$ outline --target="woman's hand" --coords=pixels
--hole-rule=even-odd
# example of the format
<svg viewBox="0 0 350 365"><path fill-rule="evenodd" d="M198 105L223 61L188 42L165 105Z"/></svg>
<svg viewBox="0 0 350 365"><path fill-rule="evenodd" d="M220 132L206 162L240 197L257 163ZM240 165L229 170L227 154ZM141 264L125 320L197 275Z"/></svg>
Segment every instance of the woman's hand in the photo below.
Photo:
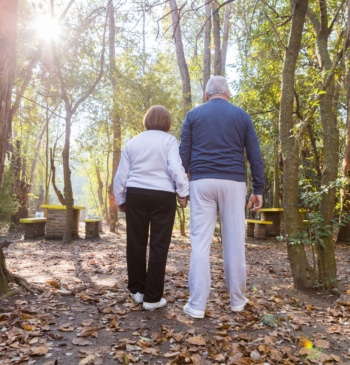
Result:
<svg viewBox="0 0 350 365"><path fill-rule="evenodd" d="M182 208L184 208L188 205L187 204L189 198L188 196L186 197L181 198L178 194L177 197L178 202Z"/></svg>
<svg viewBox="0 0 350 365"><path fill-rule="evenodd" d="M118 205L118 209L120 212L124 212L125 214L125 203L121 205Z"/></svg>

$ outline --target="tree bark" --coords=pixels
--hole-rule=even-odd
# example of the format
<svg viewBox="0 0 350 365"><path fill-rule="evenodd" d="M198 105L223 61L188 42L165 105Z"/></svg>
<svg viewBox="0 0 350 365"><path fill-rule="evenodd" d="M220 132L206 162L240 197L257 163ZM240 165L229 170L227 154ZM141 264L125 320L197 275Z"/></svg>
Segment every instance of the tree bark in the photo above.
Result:
<svg viewBox="0 0 350 365"><path fill-rule="evenodd" d="M320 67L323 74L328 74L329 81L325 90L325 93L320 101L320 113L324 139L324 155L321 182L321 186L328 186L337 179L339 155L339 134L337 126L337 116L334 108L335 102L335 89L334 76L331 72L332 67L332 63L328 49L328 40L330 34L328 24L327 3L320 1L320 21L309 9L309 16L314 26L317 36L317 51ZM324 237L322 243L316 243L319 281L324 288L329 289L337 286L335 254L333 240L333 229L329 234ZM333 227L332 221L334 217L335 199L335 188L331 188L322 197L319 208L321 216L323 219L323 225Z"/></svg>
<svg viewBox="0 0 350 365"><path fill-rule="evenodd" d="M280 160L280 145L278 137L277 139L278 133L278 122L277 118L274 118L272 122L273 122L273 133L274 133L276 137L274 139L274 164L273 185L273 207L278 208L281 206L280 203L280 168L279 164Z"/></svg>
<svg viewBox="0 0 350 365"><path fill-rule="evenodd" d="M213 12L213 27L214 49L214 75L222 75L222 70L221 65L222 67L221 48L221 38L220 34L221 30L220 22L219 5L217 1L214 1L212 10Z"/></svg>
<svg viewBox="0 0 350 365"><path fill-rule="evenodd" d="M8 285L11 280L11 276L8 270L7 269L5 259L3 252L2 247L0 247L0 295L6 294L9 288L9 285Z"/></svg>
<svg viewBox="0 0 350 365"><path fill-rule="evenodd" d="M294 125L293 118L294 88L294 84L296 64L301 43L302 35L308 4L308 0L298 0L293 3L293 8L291 9L292 19L287 48L286 47L282 76L280 111L279 121L280 125L280 135L284 172L283 182L284 182L283 200L284 208L284 228L287 239L287 249L295 288L300 289L305 289L312 288L315 283L315 276L313 268L309 265L304 248L303 243L296 240L300 238L302 231L302 220L296 203L298 200L298 159L299 153L298 142L293 132ZM290 242L295 239L294 244Z"/></svg>
<svg viewBox="0 0 350 365"><path fill-rule="evenodd" d="M12 195L16 196L17 201L18 205L17 211L12 215L11 220L14 226L17 227L19 226L20 218L24 218L28 217L28 194L30 190L30 186L27 181L28 181L27 177L25 174L26 169L25 166L25 161L21 154L21 144L19 140L17 140L13 149L11 165L11 171L13 180L12 189Z"/></svg>
<svg viewBox="0 0 350 365"><path fill-rule="evenodd" d="M173 30L173 34L176 50L176 55L180 73L182 82L182 92L183 96L184 110L187 111L191 109L192 105L191 87L189 74L188 67L186 62L183 44L180 23L180 11L178 8L176 0L169 0L170 7L171 11Z"/></svg>
<svg viewBox="0 0 350 365"><path fill-rule="evenodd" d="M98 189L97 196L98 194L98 201L101 208L104 206L103 195L103 190L104 186L103 182L101 178L101 173L98 165L96 165L95 168L96 175L97 179ZM102 212L102 216L105 216L105 212L106 211Z"/></svg>
<svg viewBox="0 0 350 365"><path fill-rule="evenodd" d="M63 170L64 180L64 194L66 209L66 225L63 240L64 243L70 243L72 239L73 225L73 210L74 202L72 185L71 181L70 158L70 141L71 133L72 111L66 107L65 130L65 140L64 147L62 153Z"/></svg>
<svg viewBox="0 0 350 365"><path fill-rule="evenodd" d="M118 87L117 82L118 70L116 66L115 53L115 33L116 31L115 26L114 7L113 0L108 3L109 8L108 12L109 20L109 56L110 78L112 87L113 101L112 113L111 117L113 126L113 151L112 170L111 181L108 190L109 214L109 224L110 232L115 232L118 222L118 211L115 200L113 194L113 182L121 156L121 123L118 110Z"/></svg>
<svg viewBox="0 0 350 365"><path fill-rule="evenodd" d="M4 167L8 141L10 137L11 127L11 97L15 71L16 59L17 20L18 0L0 0L0 82L0 164L0 187L1 185L4 171Z"/></svg>
<svg viewBox="0 0 350 365"><path fill-rule="evenodd" d="M54 190L59 201L62 205L66 205L64 196L58 188L56 184L56 169L54 159L54 151L51 147L50 152L50 165L52 186L53 186ZM48 195L48 184L46 187L46 195ZM45 204L47 204L48 203L48 199L45 198Z"/></svg>
<svg viewBox="0 0 350 365"><path fill-rule="evenodd" d="M180 222L180 230L181 236L185 237L186 235L186 219L184 211L184 209L177 205L176 207L176 211Z"/></svg>
<svg viewBox="0 0 350 365"><path fill-rule="evenodd" d="M227 74L226 73L226 67L227 55L230 26L231 5L232 4L227 4L225 7L224 19L223 24L222 47L221 48L221 70L223 75Z"/></svg>
<svg viewBox="0 0 350 365"><path fill-rule="evenodd" d="M204 37L204 50L203 55L204 59L203 72L203 89L204 89L210 77L211 73L211 10L210 3L205 0L205 14ZM203 103L205 100L205 96L203 91Z"/></svg>
<svg viewBox="0 0 350 365"><path fill-rule="evenodd" d="M346 103L347 107L346 124L345 130L346 134L345 143L345 151L343 159L342 167L342 171L343 175L347 180L347 186L342 189L341 194L342 213L348 215L350 214L350 65L350 53L347 53L346 58L346 75L345 79L346 93ZM337 238L337 242L350 242L350 221L340 227ZM348 2L347 21L347 28L345 36L346 42L348 42L350 37L350 2Z"/></svg>

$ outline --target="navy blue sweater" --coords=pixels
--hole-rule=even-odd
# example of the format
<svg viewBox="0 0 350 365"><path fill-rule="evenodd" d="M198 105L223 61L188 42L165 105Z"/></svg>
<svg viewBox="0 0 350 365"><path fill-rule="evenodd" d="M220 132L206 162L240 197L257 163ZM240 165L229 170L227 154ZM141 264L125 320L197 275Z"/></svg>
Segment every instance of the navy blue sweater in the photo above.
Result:
<svg viewBox="0 0 350 365"><path fill-rule="evenodd" d="M185 171L190 173L190 180L194 180L206 178L228 179L242 182L246 181L246 174L245 153L249 162L252 176L253 194L262 194L264 186L264 168L258 138L250 116L242 109L221 98L214 98L203 104L194 108L188 112L185 118L182 129L180 147L180 154Z"/></svg>

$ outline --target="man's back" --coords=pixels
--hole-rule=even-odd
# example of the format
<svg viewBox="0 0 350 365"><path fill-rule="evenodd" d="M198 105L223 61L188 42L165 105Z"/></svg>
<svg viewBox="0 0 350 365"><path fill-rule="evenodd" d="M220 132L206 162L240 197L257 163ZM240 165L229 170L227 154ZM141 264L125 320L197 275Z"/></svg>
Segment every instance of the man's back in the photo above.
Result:
<svg viewBox="0 0 350 365"><path fill-rule="evenodd" d="M205 178L216 178L233 180L238 181L245 181L245 148L248 156L253 160L258 159L259 165L262 166L261 156L258 139L253 125L249 116L245 111L238 107L221 98L213 98L208 102L189 111L185 119L181 135L180 154L186 171L189 171L191 180L195 180ZM264 172L260 169L259 175Z"/></svg>

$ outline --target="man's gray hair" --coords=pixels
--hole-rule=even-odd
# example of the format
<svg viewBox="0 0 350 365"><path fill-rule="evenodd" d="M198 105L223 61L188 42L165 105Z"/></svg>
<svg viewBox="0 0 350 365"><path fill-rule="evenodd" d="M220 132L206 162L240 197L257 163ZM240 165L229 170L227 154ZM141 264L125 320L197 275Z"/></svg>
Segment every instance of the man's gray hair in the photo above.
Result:
<svg viewBox="0 0 350 365"><path fill-rule="evenodd" d="M221 94L225 94L229 91L229 87L226 80L223 76L213 76L208 80L205 91L208 95Z"/></svg>

